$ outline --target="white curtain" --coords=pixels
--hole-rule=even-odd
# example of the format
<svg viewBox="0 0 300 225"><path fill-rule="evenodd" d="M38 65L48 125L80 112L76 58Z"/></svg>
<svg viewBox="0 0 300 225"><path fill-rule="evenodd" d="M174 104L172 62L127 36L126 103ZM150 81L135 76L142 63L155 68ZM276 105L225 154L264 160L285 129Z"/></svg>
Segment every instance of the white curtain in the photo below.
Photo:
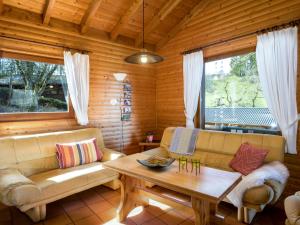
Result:
<svg viewBox="0 0 300 225"><path fill-rule="evenodd" d="M199 98L202 78L203 72L203 51L193 53L184 55L183 60L183 67L184 89L184 99L185 109L186 123L186 127L190 128L194 128L194 117L196 113L198 105Z"/></svg>
<svg viewBox="0 0 300 225"><path fill-rule="evenodd" d="M260 35L258 37L256 53L258 70L263 92L269 109L279 126L286 141L286 153L296 154L297 128L298 124L297 115L296 92L297 76L297 27L293 27Z"/></svg>
<svg viewBox="0 0 300 225"><path fill-rule="evenodd" d="M67 81L68 89L73 107L76 115L77 120L80 125L88 125L88 113L89 91L89 57L88 55L76 53L73 55L68 51L64 51L64 60L65 70Z"/></svg>

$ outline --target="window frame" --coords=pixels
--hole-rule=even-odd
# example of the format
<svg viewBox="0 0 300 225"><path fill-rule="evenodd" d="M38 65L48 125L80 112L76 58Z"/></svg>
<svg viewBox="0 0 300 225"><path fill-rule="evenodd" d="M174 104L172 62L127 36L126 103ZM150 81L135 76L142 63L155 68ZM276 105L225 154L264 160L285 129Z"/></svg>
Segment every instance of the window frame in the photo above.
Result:
<svg viewBox="0 0 300 225"><path fill-rule="evenodd" d="M48 120L67 119L71 119L75 118L75 115L73 107L71 101L70 96L68 96L68 111L66 112L32 112L26 113L22 112L12 113L0 113L0 122L26 121ZM51 58L35 55L7 52L2 51L1 53L0 51L0 58L8 58L12 59L23 60L48 63L64 65L63 59L59 58Z"/></svg>
<svg viewBox="0 0 300 225"><path fill-rule="evenodd" d="M205 118L205 96L206 98L205 89L205 78L206 74L205 69L205 64L208 62L219 60L227 58L241 55L248 54L252 52L255 52L256 48L256 46L252 47L251 47L238 50L224 53L209 57L204 57L203 73L201 85L200 96L200 101L199 105L200 111L199 115L200 119L200 128L204 130L220 130L216 128L217 129L206 128L205 125L210 123L206 123ZM263 125L259 126L255 126L247 125L247 128L243 127L243 125L239 124L234 124L234 126L232 126L232 129L241 130L251 130L255 133L275 134L279 134L281 133L279 129L275 130L267 129L271 127ZM225 128L230 128L230 126L225 126ZM230 132L231 131L227 131L223 130L226 132Z"/></svg>

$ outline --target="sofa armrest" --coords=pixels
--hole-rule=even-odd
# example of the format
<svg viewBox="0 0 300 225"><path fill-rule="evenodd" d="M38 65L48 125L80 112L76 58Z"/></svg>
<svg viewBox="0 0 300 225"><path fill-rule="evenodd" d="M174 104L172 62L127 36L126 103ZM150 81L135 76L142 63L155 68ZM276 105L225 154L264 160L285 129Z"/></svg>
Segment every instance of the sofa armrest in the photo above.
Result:
<svg viewBox="0 0 300 225"><path fill-rule="evenodd" d="M17 169L8 168L6 169L1 169L0 172L0 200L5 204L9 206L21 206L36 201L39 197L40 199L41 191L37 185L36 185L29 179L21 174Z"/></svg>
<svg viewBox="0 0 300 225"><path fill-rule="evenodd" d="M108 161L118 159L118 158L126 156L125 154L111 149L105 148L103 150L103 156L102 161L105 161L103 162Z"/></svg>
<svg viewBox="0 0 300 225"><path fill-rule="evenodd" d="M264 184L259 186L250 188L244 193L243 200L244 204L248 206L250 205L255 206L270 204L272 204L276 203L279 198L284 190L285 184L283 184L275 180L269 179L270 180L266 180Z"/></svg>
<svg viewBox="0 0 300 225"><path fill-rule="evenodd" d="M286 214L288 220L291 225L300 225L300 196L296 195L292 195L292 196L287 197L284 202L284 206Z"/></svg>
<svg viewBox="0 0 300 225"><path fill-rule="evenodd" d="M143 152L143 154L144 154L151 156L155 156L153 155L157 156L164 157L166 158L169 157L168 151L164 148L163 147L160 147L156 148L149 150Z"/></svg>

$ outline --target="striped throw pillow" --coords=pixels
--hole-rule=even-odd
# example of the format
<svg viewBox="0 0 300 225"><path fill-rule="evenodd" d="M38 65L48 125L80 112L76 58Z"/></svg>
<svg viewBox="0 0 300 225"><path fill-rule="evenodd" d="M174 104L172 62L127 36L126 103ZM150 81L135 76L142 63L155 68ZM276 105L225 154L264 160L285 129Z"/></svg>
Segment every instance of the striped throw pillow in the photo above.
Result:
<svg viewBox="0 0 300 225"><path fill-rule="evenodd" d="M90 163L97 161L101 161L103 154L96 144L96 140L94 137L93 139L77 142L72 143L56 144L57 153L56 151L56 153L60 168L67 168Z"/></svg>

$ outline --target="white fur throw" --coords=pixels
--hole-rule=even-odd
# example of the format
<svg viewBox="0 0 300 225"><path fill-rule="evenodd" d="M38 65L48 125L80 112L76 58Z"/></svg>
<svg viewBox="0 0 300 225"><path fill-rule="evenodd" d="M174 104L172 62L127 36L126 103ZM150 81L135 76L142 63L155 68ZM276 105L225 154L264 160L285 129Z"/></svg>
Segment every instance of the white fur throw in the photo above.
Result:
<svg viewBox="0 0 300 225"><path fill-rule="evenodd" d="M227 195L227 199L235 206L239 208L242 207L242 201L244 193L250 188L258 186L263 185L266 180L271 179L275 180L281 183L285 183L287 180L289 176L289 172L288 170L281 162L277 161L273 161L273 162L266 164L259 168L255 170L246 176L243 176L243 178L241 182Z"/></svg>

